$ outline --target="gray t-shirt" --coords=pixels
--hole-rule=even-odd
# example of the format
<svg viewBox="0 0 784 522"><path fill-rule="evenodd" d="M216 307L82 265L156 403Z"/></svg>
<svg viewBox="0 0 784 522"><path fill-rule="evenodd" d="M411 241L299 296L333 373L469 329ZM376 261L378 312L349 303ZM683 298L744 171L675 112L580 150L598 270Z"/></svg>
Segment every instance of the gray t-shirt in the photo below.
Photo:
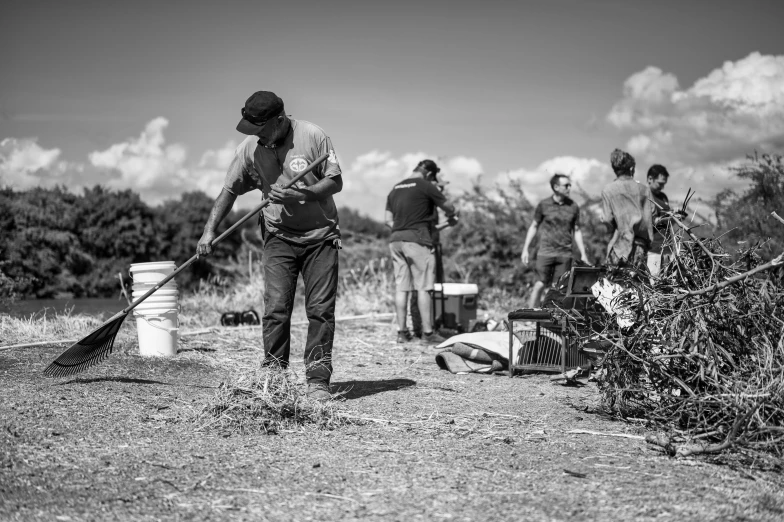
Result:
<svg viewBox="0 0 784 522"><path fill-rule="evenodd" d="M534 220L538 225L539 245L537 256L542 257L572 257L572 238L575 227L579 226L580 208L574 201L568 198L564 198L561 203L557 203L552 196L539 203L535 209Z"/></svg>
<svg viewBox="0 0 784 522"><path fill-rule="evenodd" d="M275 148L268 148L258 144L257 136L249 136L236 148L236 156L242 164L241 174L228 173L223 188L235 195L241 195L258 188L267 198L273 184L284 185L322 154L329 153L329 158L297 182L295 186L301 188L313 185L325 177L336 177L342 174L330 139L321 128L307 121L291 119L291 130L282 144ZM340 237L336 204L331 196L321 201L313 201L284 204L271 203L262 211L267 231L286 240L299 244L312 244Z"/></svg>
<svg viewBox="0 0 784 522"><path fill-rule="evenodd" d="M619 233L617 239L612 248L612 253L618 258L629 258L632 250L634 239L638 238L649 244L653 236L651 192L647 185L643 185L628 177L619 177L604 187L601 196L602 200L603 220Z"/></svg>

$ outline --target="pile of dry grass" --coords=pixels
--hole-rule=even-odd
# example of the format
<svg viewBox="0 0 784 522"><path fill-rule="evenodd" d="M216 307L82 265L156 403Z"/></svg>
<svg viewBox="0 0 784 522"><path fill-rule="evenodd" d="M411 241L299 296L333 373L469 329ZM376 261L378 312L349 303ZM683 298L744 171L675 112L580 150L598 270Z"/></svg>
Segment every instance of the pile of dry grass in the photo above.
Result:
<svg viewBox="0 0 784 522"><path fill-rule="evenodd" d="M295 374L291 371L264 367L260 365L248 371L235 372L229 380L221 383L213 397L196 414L195 421L200 429L213 429L225 433L238 433L242 434L259 433L270 434L308 426L320 429L333 429L351 422L346 416L342 415L334 401L322 403L307 397L304 383L298 383Z"/></svg>
<svg viewBox="0 0 784 522"><path fill-rule="evenodd" d="M610 348L598 376L604 407L623 416L647 419L664 433L649 437L650 442L680 456L702 453L716 453L732 448L778 459L784 458L784 264L784 254L765 264L755 252L759 245L740 252L734 259L726 253L718 239L699 239L679 220L673 219L685 232L683 239L674 233L669 242L677 254L653 282L646 275L629 270L616 274L615 281L629 289L627 305L635 307L637 318L635 326L619 335L602 335ZM605 326L613 326L611 318Z"/></svg>

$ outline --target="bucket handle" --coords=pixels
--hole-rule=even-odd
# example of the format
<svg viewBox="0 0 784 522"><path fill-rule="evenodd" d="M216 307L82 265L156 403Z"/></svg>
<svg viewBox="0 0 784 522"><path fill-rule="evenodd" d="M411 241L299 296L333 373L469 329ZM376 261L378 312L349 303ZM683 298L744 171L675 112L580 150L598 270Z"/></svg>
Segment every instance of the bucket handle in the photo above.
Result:
<svg viewBox="0 0 784 522"><path fill-rule="evenodd" d="M170 334L178 332L179 327L175 328L169 328L154 324L154 323L149 320L144 316L140 314L136 314L136 317L143 319L146 323L152 327L163 330ZM173 311L177 311L175 310L170 310L166 312ZM179 320L178 323L179 325Z"/></svg>

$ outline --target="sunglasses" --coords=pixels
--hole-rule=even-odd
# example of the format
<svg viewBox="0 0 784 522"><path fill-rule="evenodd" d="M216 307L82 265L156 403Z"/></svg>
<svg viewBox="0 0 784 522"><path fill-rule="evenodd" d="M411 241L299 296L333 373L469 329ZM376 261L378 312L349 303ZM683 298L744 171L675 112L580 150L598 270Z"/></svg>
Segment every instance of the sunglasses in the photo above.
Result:
<svg viewBox="0 0 784 522"><path fill-rule="evenodd" d="M569 184L562 184L564 185L559 185L560 187L565 188L569 188L573 185Z"/></svg>

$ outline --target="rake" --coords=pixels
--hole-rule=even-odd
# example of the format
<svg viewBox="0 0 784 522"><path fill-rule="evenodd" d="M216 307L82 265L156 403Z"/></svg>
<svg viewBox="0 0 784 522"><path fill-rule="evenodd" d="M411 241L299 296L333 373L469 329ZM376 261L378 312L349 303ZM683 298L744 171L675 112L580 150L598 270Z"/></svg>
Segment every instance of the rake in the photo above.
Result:
<svg viewBox="0 0 784 522"><path fill-rule="evenodd" d="M200 255L196 254L142 296L127 307L113 316L91 333L77 342L55 359L44 371L45 375L51 377L63 377L76 374L103 361L112 351L116 336L125 318L133 309L198 259ZM263 199L261 203L215 239L210 246L214 246L231 234L270 203L269 199ZM294 184L328 158L330 154L324 153L291 180L283 186L287 189L291 188Z"/></svg>

